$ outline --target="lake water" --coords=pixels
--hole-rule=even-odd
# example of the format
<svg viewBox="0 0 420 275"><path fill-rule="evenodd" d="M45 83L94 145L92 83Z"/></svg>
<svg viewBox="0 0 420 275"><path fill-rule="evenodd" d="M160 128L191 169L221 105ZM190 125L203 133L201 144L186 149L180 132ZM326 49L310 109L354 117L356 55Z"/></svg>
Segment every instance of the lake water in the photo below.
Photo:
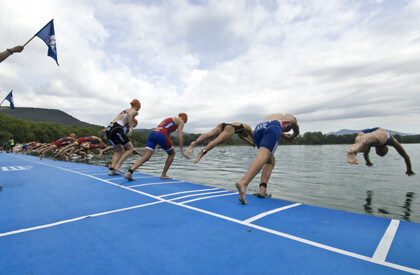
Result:
<svg viewBox="0 0 420 275"><path fill-rule="evenodd" d="M340 210L415 222L420 223L420 144L403 144L404 148L410 156L415 176L409 177L405 175L406 168L404 160L391 146L387 156L381 158L371 151L370 158L374 165L373 167L366 167L362 154L358 154L360 165L352 165L347 163L346 154L349 145L301 145L279 146L275 154L276 164L268 185L267 194L273 198ZM180 153L178 147L174 161L168 173L174 179L236 191L234 183L241 178L256 155L257 150L249 146L220 146L215 148L203 157L198 164L193 164L197 151L202 147L197 147L190 160L186 160ZM160 176L167 154L161 150L157 150L148 162L137 170L137 172ZM247 194L253 194L257 193L260 180L260 174L248 186ZM110 155L104 155L101 159L91 158L88 163L104 166L110 161ZM123 169L128 169L140 156L130 156L123 165ZM144 148L137 148L142 152Z"/></svg>

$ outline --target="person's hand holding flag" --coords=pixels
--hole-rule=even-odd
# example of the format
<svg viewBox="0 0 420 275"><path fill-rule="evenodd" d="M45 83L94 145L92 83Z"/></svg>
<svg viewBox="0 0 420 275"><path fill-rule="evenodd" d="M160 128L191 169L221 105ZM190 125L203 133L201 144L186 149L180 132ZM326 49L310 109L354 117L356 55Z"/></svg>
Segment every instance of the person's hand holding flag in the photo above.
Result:
<svg viewBox="0 0 420 275"><path fill-rule="evenodd" d="M55 35L54 24L53 19L48 23L37 33L22 46L16 46L10 49L8 49L2 52L0 52L0 62L1 62L14 53L18 52L22 52L24 48L33 38L37 36L43 40L46 44L48 47L48 56L52 57L56 62L58 66L56 42Z"/></svg>

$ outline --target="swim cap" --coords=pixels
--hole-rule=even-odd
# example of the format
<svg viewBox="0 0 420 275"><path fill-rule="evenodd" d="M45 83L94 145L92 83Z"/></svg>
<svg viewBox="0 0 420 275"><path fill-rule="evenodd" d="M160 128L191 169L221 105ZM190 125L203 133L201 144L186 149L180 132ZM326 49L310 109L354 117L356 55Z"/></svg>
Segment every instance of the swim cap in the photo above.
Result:
<svg viewBox="0 0 420 275"><path fill-rule="evenodd" d="M185 122L185 124L188 120L188 117L186 113L179 113L178 116L186 121Z"/></svg>
<svg viewBox="0 0 420 275"><path fill-rule="evenodd" d="M130 102L131 106L139 108L141 107L140 101L138 99L134 99Z"/></svg>

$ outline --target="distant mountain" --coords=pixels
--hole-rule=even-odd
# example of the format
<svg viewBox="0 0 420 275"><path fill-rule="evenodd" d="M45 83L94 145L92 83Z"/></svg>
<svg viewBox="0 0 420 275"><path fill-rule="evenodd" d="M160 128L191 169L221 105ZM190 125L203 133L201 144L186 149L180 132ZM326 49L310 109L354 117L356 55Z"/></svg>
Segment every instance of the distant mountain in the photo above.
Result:
<svg viewBox="0 0 420 275"><path fill-rule="evenodd" d="M99 125L88 124L90 123L83 122L64 112L59 110L53 109L34 108L28 107L17 107L14 109L10 109L10 107L0 107L0 113L4 113L11 116L10 117L39 122L51 122L68 125L82 126L86 127L97 126Z"/></svg>
<svg viewBox="0 0 420 275"><path fill-rule="evenodd" d="M336 132L330 132L325 135L351 135L355 133L358 134L356 133L362 132L360 131L364 129L358 130L342 129ZM403 133L391 130L385 129L392 135L409 136L414 134L411 134Z"/></svg>

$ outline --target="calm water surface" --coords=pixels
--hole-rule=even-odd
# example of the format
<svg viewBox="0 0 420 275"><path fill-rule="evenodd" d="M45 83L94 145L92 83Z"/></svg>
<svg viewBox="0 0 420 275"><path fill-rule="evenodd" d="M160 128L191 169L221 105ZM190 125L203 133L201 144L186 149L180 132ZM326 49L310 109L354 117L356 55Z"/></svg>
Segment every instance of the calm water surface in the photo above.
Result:
<svg viewBox="0 0 420 275"><path fill-rule="evenodd" d="M276 164L268 185L267 193L270 197L289 201L359 213L420 223L420 144L403 144L410 157L414 172L418 174L410 178L405 175L406 167L403 159L391 146L387 156L381 158L372 151L370 155L374 167L367 167L364 163L363 155L359 154L359 165L352 165L347 163L346 154L349 145L307 145L279 146L275 154ZM198 164L193 164L193 160L199 147L195 150L190 161L183 158L178 149L175 159L168 173L174 179L236 191L234 183L241 178L256 155L257 150L249 146L221 146L215 148L203 157ZM157 150L149 161L136 172L160 176L167 154L161 150ZM258 190L260 174L248 186L247 194L255 194ZM110 155L106 155L101 159L92 158L88 162L92 164L104 166L110 161ZM139 156L130 156L125 163L122 169L127 169L137 160ZM138 148L141 152L144 148Z"/></svg>

